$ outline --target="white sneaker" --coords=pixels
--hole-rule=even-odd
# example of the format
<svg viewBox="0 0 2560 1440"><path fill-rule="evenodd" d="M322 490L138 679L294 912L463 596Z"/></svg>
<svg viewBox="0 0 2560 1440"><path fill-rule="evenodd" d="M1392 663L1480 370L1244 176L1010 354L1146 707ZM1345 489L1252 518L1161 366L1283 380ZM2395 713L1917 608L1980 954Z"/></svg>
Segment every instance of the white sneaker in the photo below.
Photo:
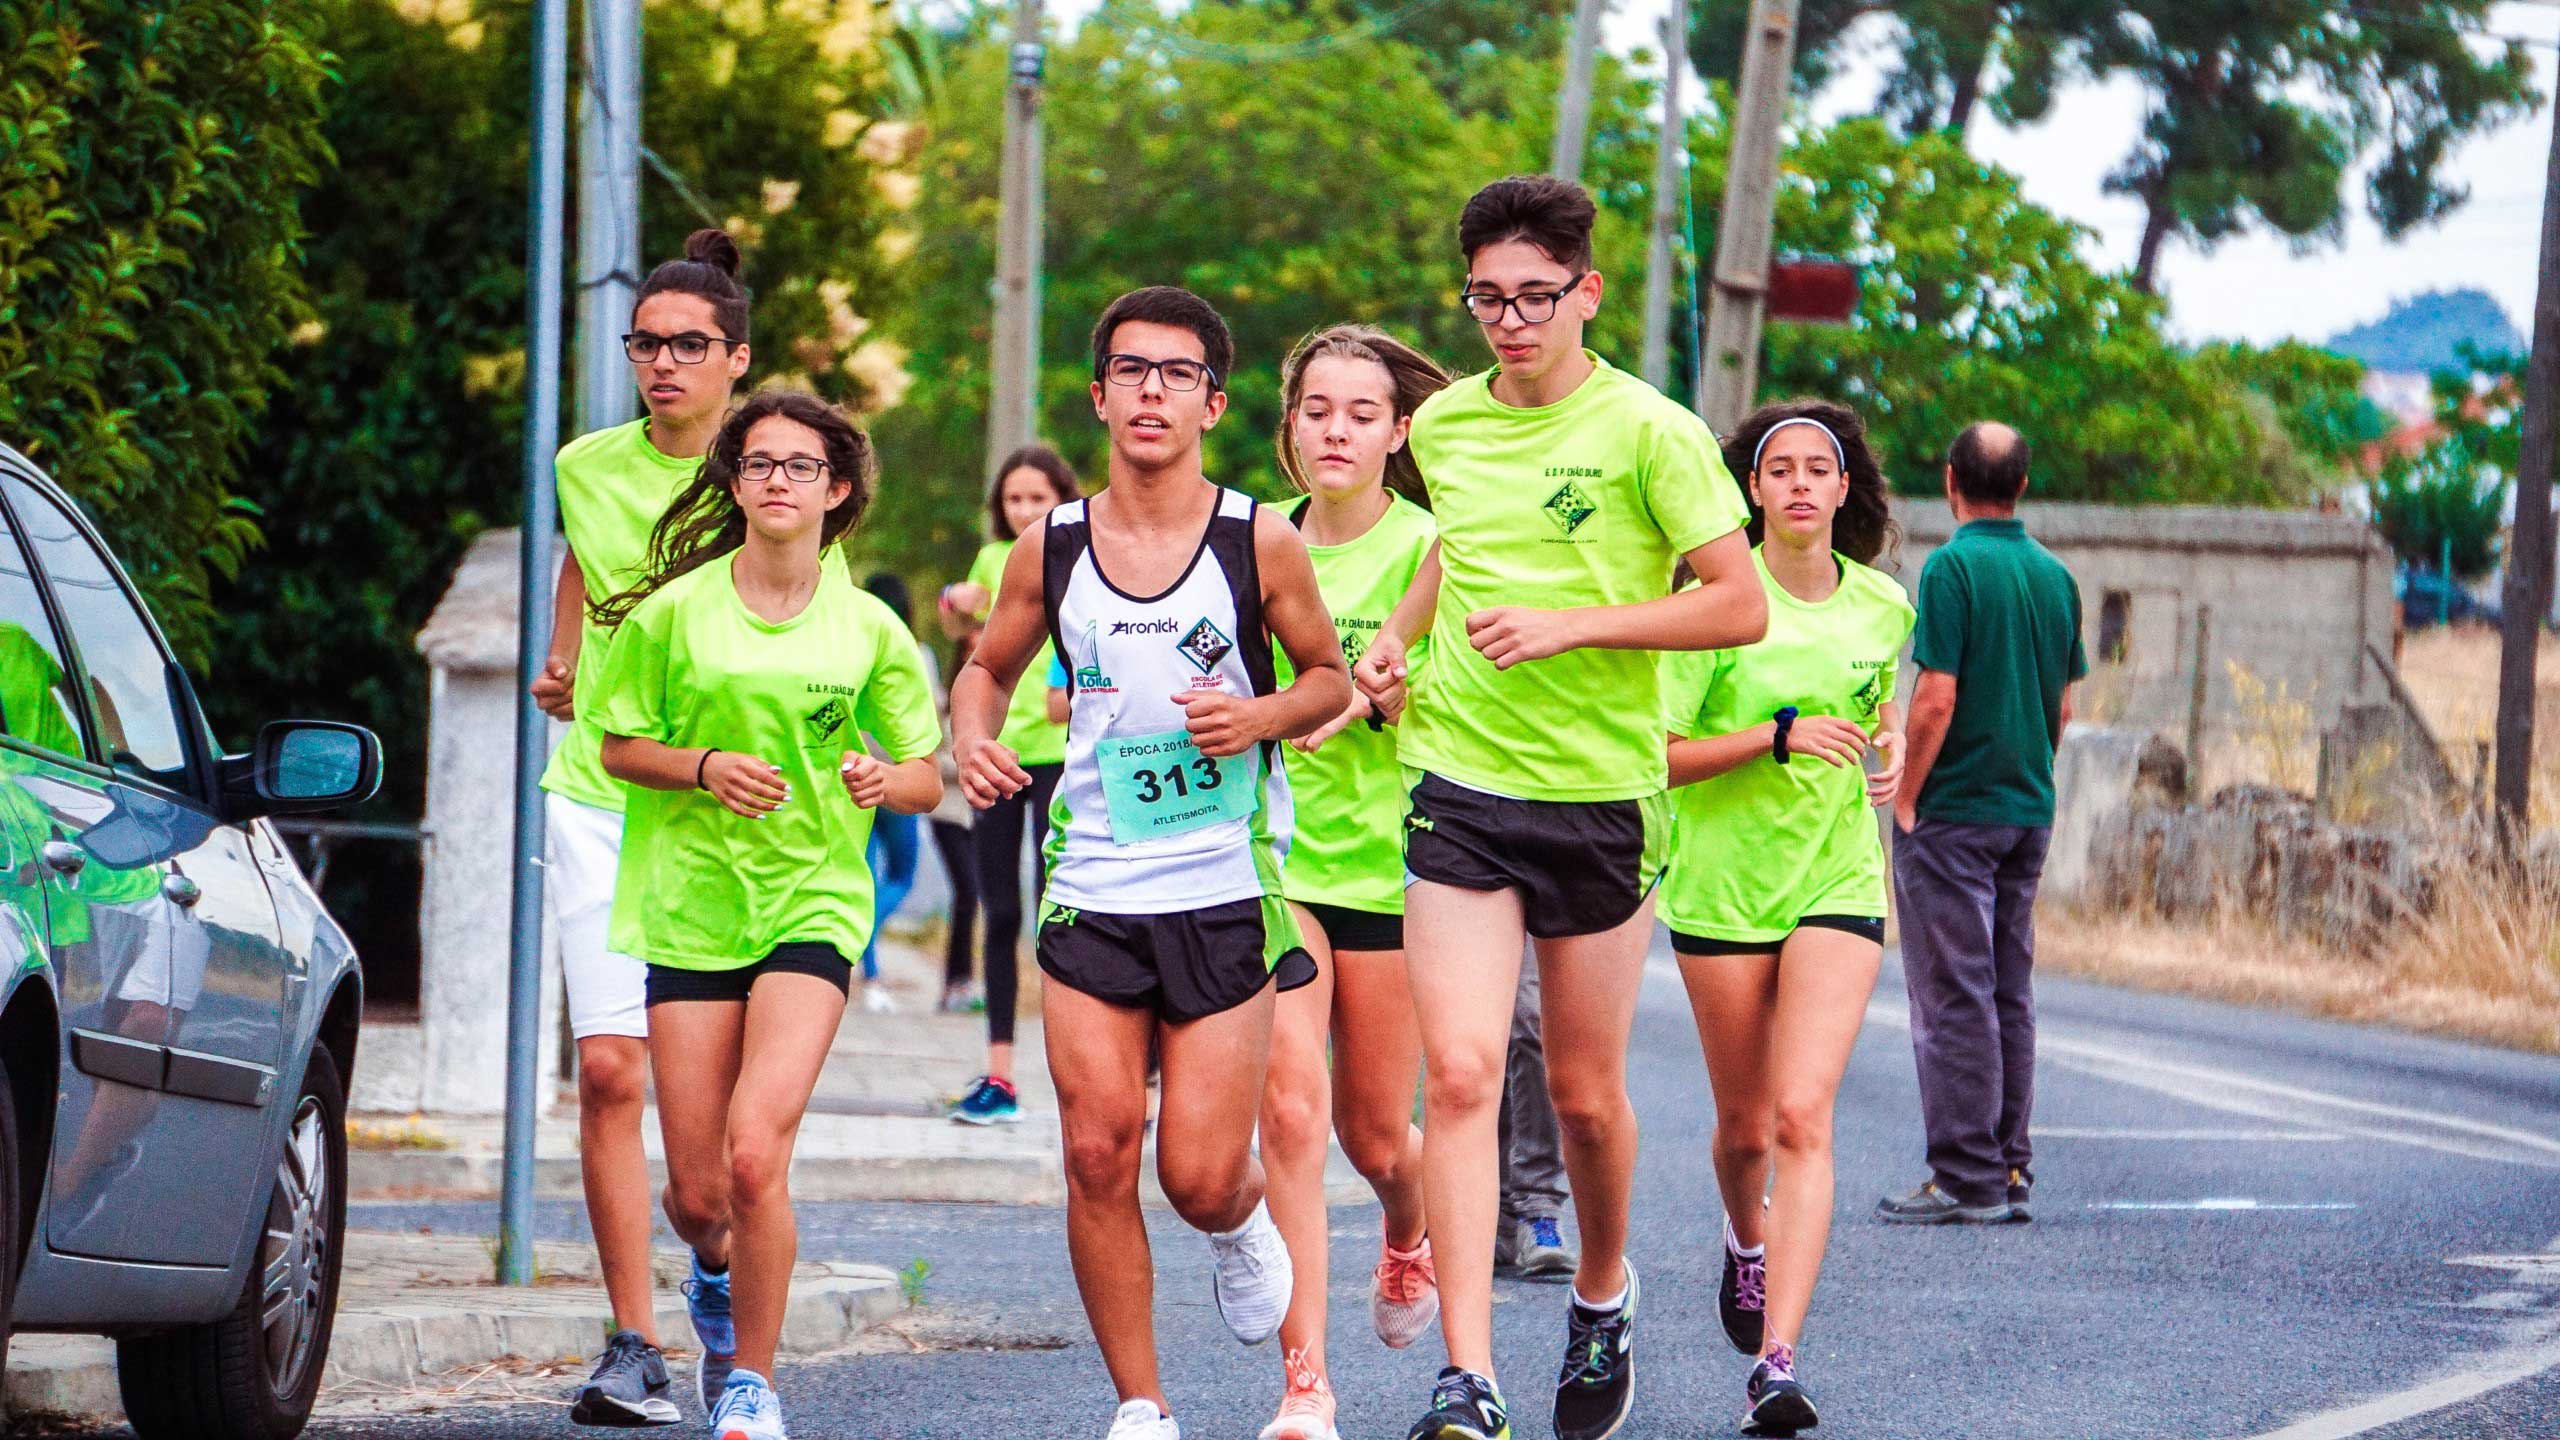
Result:
<svg viewBox="0 0 2560 1440"><path fill-rule="evenodd" d="M1151 1400L1138 1399L1125 1402L1119 1406L1106 1440L1180 1440L1181 1432L1176 1421L1162 1413Z"/></svg>
<svg viewBox="0 0 2560 1440"><path fill-rule="evenodd" d="M1259 1204L1247 1222L1234 1233L1208 1235L1215 1257L1213 1294L1222 1317L1239 1342L1257 1346L1278 1331L1291 1301L1293 1269L1286 1245L1263 1204Z"/></svg>
<svg viewBox="0 0 2560 1440"><path fill-rule="evenodd" d="M862 1002L864 1010L868 1013L880 1014L895 1013L898 1007L890 993L875 982L866 982L863 988Z"/></svg>
<svg viewBox="0 0 2560 1440"><path fill-rule="evenodd" d="M787 1440L779 1398L766 1380L754 1371L739 1369L732 1372L711 1418L711 1431L716 1440Z"/></svg>

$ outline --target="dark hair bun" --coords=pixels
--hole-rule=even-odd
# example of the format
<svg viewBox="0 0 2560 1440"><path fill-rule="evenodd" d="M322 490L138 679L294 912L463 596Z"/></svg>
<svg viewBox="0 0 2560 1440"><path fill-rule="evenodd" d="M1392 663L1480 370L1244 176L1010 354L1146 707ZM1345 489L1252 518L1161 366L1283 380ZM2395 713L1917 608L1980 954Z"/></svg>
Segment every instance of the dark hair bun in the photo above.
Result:
<svg viewBox="0 0 2560 1440"><path fill-rule="evenodd" d="M712 265L734 279L739 275L742 265L741 253L734 239L724 231L716 228L702 228L691 233L685 242L684 253L686 259Z"/></svg>

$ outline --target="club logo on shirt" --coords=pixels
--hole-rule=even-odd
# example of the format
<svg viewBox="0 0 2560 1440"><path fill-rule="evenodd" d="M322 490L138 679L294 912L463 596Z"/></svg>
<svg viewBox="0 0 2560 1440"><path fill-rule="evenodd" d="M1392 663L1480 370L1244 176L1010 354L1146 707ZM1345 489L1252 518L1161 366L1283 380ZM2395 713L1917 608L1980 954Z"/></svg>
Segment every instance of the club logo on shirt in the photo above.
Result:
<svg viewBox="0 0 2560 1440"><path fill-rule="evenodd" d="M1871 670L1867 680L1852 696L1852 704L1860 708L1866 717L1872 721L1880 704L1886 674L1885 661L1852 662L1852 669L1862 668Z"/></svg>
<svg viewBox="0 0 2560 1440"><path fill-rule="evenodd" d="M804 718L809 730L809 740L812 745L824 745L833 739L845 726L849 717L849 710L842 699L832 697Z"/></svg>
<svg viewBox="0 0 2560 1440"><path fill-rule="evenodd" d="M1597 511L1597 506L1578 485L1569 479L1543 504L1542 510L1565 537L1571 537Z"/></svg>
<svg viewBox="0 0 2560 1440"><path fill-rule="evenodd" d="M1233 650L1233 642L1205 617L1195 623L1177 644L1176 649L1204 675L1208 674Z"/></svg>

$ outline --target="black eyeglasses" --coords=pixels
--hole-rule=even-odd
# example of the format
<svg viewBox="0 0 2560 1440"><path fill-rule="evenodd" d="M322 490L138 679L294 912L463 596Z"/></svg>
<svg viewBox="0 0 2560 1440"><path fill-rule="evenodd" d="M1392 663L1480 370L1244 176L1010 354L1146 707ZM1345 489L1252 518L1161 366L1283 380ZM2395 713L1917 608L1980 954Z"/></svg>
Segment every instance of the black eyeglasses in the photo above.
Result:
<svg viewBox="0 0 2560 1440"><path fill-rule="evenodd" d="M626 354L632 363L645 364L654 362L663 348L670 350L676 363L686 365L700 364L706 359L713 342L734 346L743 342L723 336L710 336L693 331L670 337L647 332L632 332L621 337Z"/></svg>
<svg viewBox="0 0 2560 1440"><path fill-rule="evenodd" d="M1146 383L1151 371L1161 375L1164 386L1169 390L1187 392L1200 388L1204 382L1215 388L1216 372L1204 362L1186 359L1156 360L1133 354L1114 353L1104 356L1102 375L1112 384L1125 387L1139 387Z"/></svg>
<svg viewBox="0 0 2560 1440"><path fill-rule="evenodd" d="M1490 326L1501 323L1506 310L1516 310L1521 323L1528 325L1542 324L1552 319L1561 300L1575 289L1590 272L1578 272L1559 289L1547 292L1529 292L1507 297L1488 291L1467 291L1458 301L1471 317L1481 325Z"/></svg>
<svg viewBox="0 0 2560 1440"><path fill-rule="evenodd" d="M795 456L780 460L766 455L755 454L744 457L739 463L737 472L742 480L758 484L769 479L778 468L789 481L798 484L813 484L825 477L830 468L827 461L807 456Z"/></svg>

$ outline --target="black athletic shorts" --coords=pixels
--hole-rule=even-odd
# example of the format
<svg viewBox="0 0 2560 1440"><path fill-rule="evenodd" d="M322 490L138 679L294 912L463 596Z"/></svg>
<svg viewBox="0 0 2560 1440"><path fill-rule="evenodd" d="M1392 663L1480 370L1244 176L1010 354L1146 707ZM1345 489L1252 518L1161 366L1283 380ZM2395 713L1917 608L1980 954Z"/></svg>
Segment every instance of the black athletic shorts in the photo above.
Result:
<svg viewBox="0 0 2560 1440"><path fill-rule="evenodd" d="M1652 808L1643 801L1560 802L1515 799L1473 790L1426 772L1412 788L1404 840L1408 878L1482 892L1510 889L1520 893L1528 935L1543 939L1575 937L1610 931L1633 917L1661 873Z"/></svg>
<svg viewBox="0 0 2560 1440"><path fill-rule="evenodd" d="M1267 958L1264 900L1246 899L1200 909L1155 915L1119 915L1044 902L1036 942L1036 956L1043 973L1070 988L1114 1006L1152 1011L1167 1023L1185 1023L1221 1013L1249 1000L1276 979L1283 992L1313 981L1316 966L1304 948L1291 947L1274 966Z"/></svg>
<svg viewBox="0 0 2560 1440"><path fill-rule="evenodd" d="M1403 949L1403 918L1401 914L1372 912L1316 902L1293 901L1322 927L1329 949L1336 951L1387 952Z"/></svg>
<svg viewBox="0 0 2560 1440"><path fill-rule="evenodd" d="M755 981L765 975L786 973L812 975L828 981L849 994L853 966L832 943L803 941L778 944L761 962L726 970L700 970L651 964L647 968L645 1005L651 1008L663 1003L690 1001L747 1001Z"/></svg>
<svg viewBox="0 0 2560 1440"><path fill-rule="evenodd" d="M1675 953L1685 956L1715 956L1773 954L1782 947L1784 940L1750 941L1730 940L1694 935L1673 929L1670 936ZM1802 916L1796 929L1822 929L1842 932L1880 944L1884 939L1885 921L1880 917L1828 914Z"/></svg>

